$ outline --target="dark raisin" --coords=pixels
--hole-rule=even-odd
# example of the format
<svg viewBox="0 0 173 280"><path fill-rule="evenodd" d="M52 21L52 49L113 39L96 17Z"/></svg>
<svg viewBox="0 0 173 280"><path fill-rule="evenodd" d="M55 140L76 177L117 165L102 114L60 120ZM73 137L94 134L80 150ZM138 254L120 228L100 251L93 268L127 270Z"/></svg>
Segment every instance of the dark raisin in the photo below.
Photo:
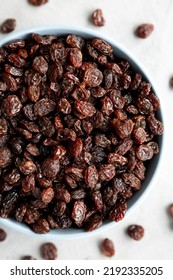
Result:
<svg viewBox="0 0 173 280"><path fill-rule="evenodd" d="M122 177L125 183L129 185L136 190L140 189L141 187L141 182L134 174L130 173L124 173L123 172Z"/></svg>
<svg viewBox="0 0 173 280"><path fill-rule="evenodd" d="M0 228L0 242L4 241L6 239L7 235L7 234L4 230Z"/></svg>
<svg viewBox="0 0 173 280"><path fill-rule="evenodd" d="M110 212L109 215L110 219L116 222L118 222L124 218L127 208L127 204L123 201L120 201L122 202L117 203Z"/></svg>
<svg viewBox="0 0 173 280"><path fill-rule="evenodd" d="M144 234L144 228L142 226L138 225L132 225L128 227L127 232L129 236L133 239L138 241L139 240L143 238Z"/></svg>
<svg viewBox="0 0 173 280"><path fill-rule="evenodd" d="M32 229L35 233L40 234L44 234L49 232L50 230L49 224L48 224L47 220L43 218L39 218L32 226Z"/></svg>
<svg viewBox="0 0 173 280"><path fill-rule="evenodd" d="M139 25L135 31L136 36L141 38L144 39L146 38L152 33L154 29L154 25L149 23L145 23L140 25Z"/></svg>
<svg viewBox="0 0 173 280"><path fill-rule="evenodd" d="M47 3L49 0L28 0L29 3L34 6L40 6Z"/></svg>
<svg viewBox="0 0 173 280"><path fill-rule="evenodd" d="M60 161L56 160L50 158L48 158L43 162L42 169L44 176L45 176L51 179L55 177L59 171L59 162Z"/></svg>
<svg viewBox="0 0 173 280"><path fill-rule="evenodd" d="M84 82L85 82L87 86L92 87L96 87L100 85L102 83L103 79L103 75L101 71L99 69L95 68L91 68L87 70L86 71L84 77Z"/></svg>
<svg viewBox="0 0 173 280"><path fill-rule="evenodd" d="M54 244L49 242L50 243L46 243L41 246L41 254L43 259L48 260L53 260L57 259L57 248Z"/></svg>
<svg viewBox="0 0 173 280"><path fill-rule="evenodd" d="M46 115L47 115L55 110L56 105L55 102L50 99L46 98L42 98L44 99L41 99L37 102L35 103L34 107L34 111L35 115L39 115L37 116L42 117Z"/></svg>
<svg viewBox="0 0 173 280"><path fill-rule="evenodd" d="M4 100L4 104L3 105L5 113L10 117L13 117L20 113L20 112L22 108L22 104L19 99L16 95L10 95Z"/></svg>
<svg viewBox="0 0 173 280"><path fill-rule="evenodd" d="M102 222L103 218L101 216L97 215L93 216L91 216L91 218L87 220L85 227L86 232L87 231L91 231L95 230L101 226L102 224Z"/></svg>
<svg viewBox="0 0 173 280"><path fill-rule="evenodd" d="M0 147L0 168L4 168L8 166L9 165L10 165L12 159L12 155L10 150L6 147Z"/></svg>
<svg viewBox="0 0 173 280"><path fill-rule="evenodd" d="M1 24L0 29L0 31L3 33L9 33L13 31L14 31L14 30L16 26L16 20L14 19L7 19Z"/></svg>
<svg viewBox="0 0 173 280"><path fill-rule="evenodd" d="M111 164L101 164L99 170L99 177L101 181L108 181L112 180L116 173L115 168L115 166Z"/></svg>
<svg viewBox="0 0 173 280"><path fill-rule="evenodd" d="M23 260L35 260L37 259L31 256L27 255L25 256L24 256L20 259Z"/></svg>

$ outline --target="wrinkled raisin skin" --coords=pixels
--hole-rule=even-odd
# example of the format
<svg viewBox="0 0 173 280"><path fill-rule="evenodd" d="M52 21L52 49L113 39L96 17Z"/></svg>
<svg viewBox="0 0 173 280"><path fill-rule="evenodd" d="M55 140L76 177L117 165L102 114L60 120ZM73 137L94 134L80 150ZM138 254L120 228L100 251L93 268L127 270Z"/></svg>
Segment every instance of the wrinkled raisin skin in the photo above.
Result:
<svg viewBox="0 0 173 280"><path fill-rule="evenodd" d="M142 239L144 235L144 228L140 225L132 225L128 227L127 232L130 237L135 240L138 241Z"/></svg>
<svg viewBox="0 0 173 280"><path fill-rule="evenodd" d="M145 23L140 25L136 28L135 32L136 36L140 38L144 39L150 36L150 35L153 31L154 30L154 26L153 24Z"/></svg>
<svg viewBox="0 0 173 280"><path fill-rule="evenodd" d="M101 9L98 9L94 11L92 15L92 20L93 24L99 27L104 26L105 24L105 20L103 16L103 13Z"/></svg>

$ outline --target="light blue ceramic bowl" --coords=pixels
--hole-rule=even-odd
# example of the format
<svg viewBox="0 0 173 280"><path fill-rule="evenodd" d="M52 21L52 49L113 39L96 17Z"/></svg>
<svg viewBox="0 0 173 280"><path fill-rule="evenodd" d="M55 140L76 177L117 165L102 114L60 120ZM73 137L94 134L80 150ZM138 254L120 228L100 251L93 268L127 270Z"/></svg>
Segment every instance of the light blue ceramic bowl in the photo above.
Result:
<svg viewBox="0 0 173 280"><path fill-rule="evenodd" d="M30 34L34 33L38 33L41 35L51 34L52 35L62 35L74 33L80 35L85 38L91 38L98 37L103 39L111 44L117 57L123 58L128 60L131 64L134 69L140 73L151 83L153 90L160 99L159 93L156 89L153 83L151 77L147 73L147 72L137 59L126 49L116 41L98 32L88 29L81 27L52 26L42 26L40 27L33 27L33 28L12 33L1 40L0 41L0 47L7 43L16 39L22 39L27 38ZM109 220L105 221L102 226L94 231L90 232L86 232L81 229L75 229L71 228L67 229L58 229L52 230L48 233L44 235L40 235L36 234L30 230L27 226L16 221L11 219L4 219L0 218L0 223L1 223L13 229L32 236L45 238L50 239L72 239L88 237L98 234L104 231L107 231L111 228L120 224ZM163 136L158 137L158 141L160 148L160 153L154 157L149 162L146 174L146 178L142 184L142 188L134 194L132 198L129 199L128 204L128 209L125 216L124 220L140 205L148 194L150 190L154 184L156 178L159 172L163 154L164 138ZM163 111L159 110L157 114L158 118L163 122Z"/></svg>

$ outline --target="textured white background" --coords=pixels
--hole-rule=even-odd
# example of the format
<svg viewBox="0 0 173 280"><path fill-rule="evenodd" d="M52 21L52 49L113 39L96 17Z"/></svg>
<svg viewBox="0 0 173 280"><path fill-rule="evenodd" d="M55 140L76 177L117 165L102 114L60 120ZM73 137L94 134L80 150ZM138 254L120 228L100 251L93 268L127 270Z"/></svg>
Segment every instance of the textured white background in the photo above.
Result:
<svg viewBox="0 0 173 280"><path fill-rule="evenodd" d="M107 258L100 254L98 246L102 239L108 237L114 241L116 252L114 259L173 259L173 222L168 216L166 211L167 205L173 201L172 165L173 149L172 139L173 101L173 90L170 89L168 81L173 72L173 1L169 0L106 0L49 0L50 3L38 8L28 5L27 0L0 0L0 22L10 17L17 18L17 30L38 25L55 24L60 24L73 25L87 27L97 30L117 40L133 53L147 69L149 73L152 77L162 97L162 106L165 112L165 132L166 140L163 167L158 177L154 187L147 198L139 208L126 220L119 225L108 231L94 237L79 240L59 241L55 241L59 251L59 259L102 259ZM45 240L37 238L32 238L19 233L5 227L8 234L6 241L0 244L0 259L18 259L23 255L30 254L40 259L39 246L45 241L49 241L45 236ZM155 29L152 35L146 41L134 37L133 32L136 26L144 22L150 22L154 24ZM138 223L143 225L146 231L145 236L141 241L137 242L127 237L125 231L126 227L133 223ZM95 27L89 22L89 15L95 8L102 8L106 19L106 26L101 28ZM0 40L1 38L5 35L0 35Z"/></svg>

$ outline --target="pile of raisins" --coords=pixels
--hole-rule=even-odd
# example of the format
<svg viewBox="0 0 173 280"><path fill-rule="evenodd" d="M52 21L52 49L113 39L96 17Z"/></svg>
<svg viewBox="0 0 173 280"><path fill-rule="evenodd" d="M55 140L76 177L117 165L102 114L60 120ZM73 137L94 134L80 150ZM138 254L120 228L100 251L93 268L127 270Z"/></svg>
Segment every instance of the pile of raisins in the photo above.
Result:
<svg viewBox="0 0 173 280"><path fill-rule="evenodd" d="M140 74L135 72L128 61L117 58L113 53L113 48L106 42L98 38L87 40L77 35L60 36L32 34L28 39L13 41L0 48L0 194L0 217L5 218L12 217L21 223L25 223L35 232L40 234L49 232L50 229L76 227L91 231L101 226L102 222L108 219L118 222L124 217L127 207L127 200L137 191L141 188L141 183L145 178L146 162L159 152L157 137L163 133L163 124L157 118L155 113L160 107L159 98L152 92L151 85Z"/></svg>

